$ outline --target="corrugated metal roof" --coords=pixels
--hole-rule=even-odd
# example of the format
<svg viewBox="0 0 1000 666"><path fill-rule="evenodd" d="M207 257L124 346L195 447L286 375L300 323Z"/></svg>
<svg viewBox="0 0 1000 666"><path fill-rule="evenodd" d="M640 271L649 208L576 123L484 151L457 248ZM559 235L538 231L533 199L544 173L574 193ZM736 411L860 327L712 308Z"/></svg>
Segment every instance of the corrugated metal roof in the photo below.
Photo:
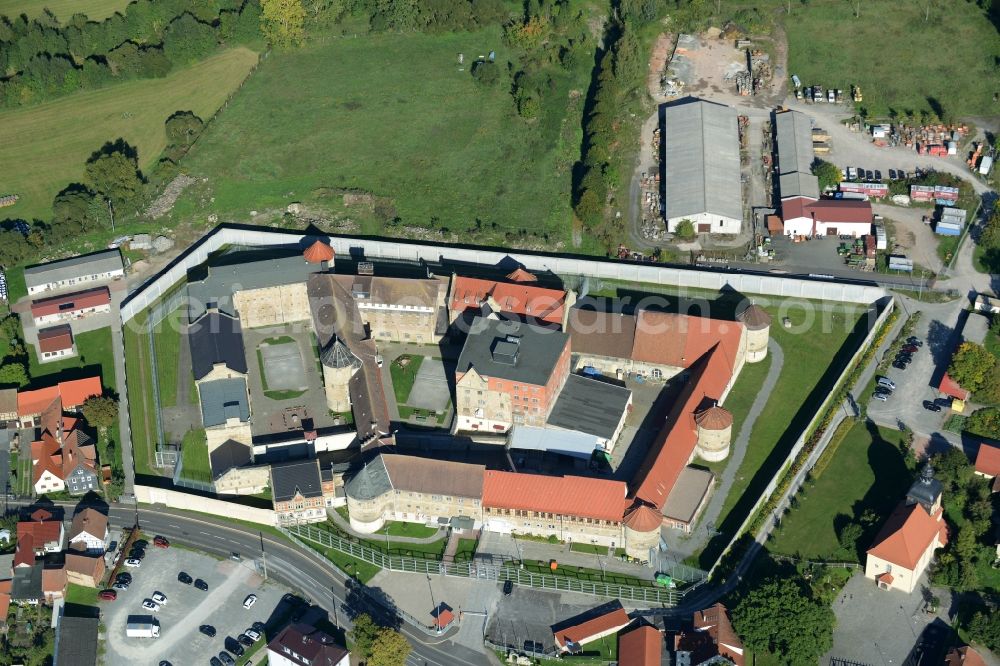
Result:
<svg viewBox="0 0 1000 666"><path fill-rule="evenodd" d="M814 199L818 199L820 195L818 178L810 173L805 173L798 171L793 172L784 173L779 176L779 190L781 198L792 197L806 197Z"/></svg>
<svg viewBox="0 0 1000 666"><path fill-rule="evenodd" d="M25 282L29 288L69 279L84 275L99 274L118 271L123 271L123 264L119 250L114 249L73 257L67 259L29 267L24 270Z"/></svg>
<svg viewBox="0 0 1000 666"><path fill-rule="evenodd" d="M742 220L743 214L737 115L734 108L701 100L666 107L664 114L665 149L664 153L666 218L671 219L708 213Z"/></svg>
<svg viewBox="0 0 1000 666"><path fill-rule="evenodd" d="M811 125L810 119L803 113L796 111L787 111L775 114L776 137L778 156L778 171L782 174L796 172L807 174L811 173L811 168L814 158ZM782 197L786 196L782 189Z"/></svg>
<svg viewBox="0 0 1000 666"><path fill-rule="evenodd" d="M92 289L31 301L31 313L34 318L56 314L73 312L78 310L106 305L110 303L110 293L107 287L100 287Z"/></svg>
<svg viewBox="0 0 1000 666"><path fill-rule="evenodd" d="M517 425L511 431L509 445L511 449L542 451L551 452L581 458L589 459L598 445L598 437L578 431Z"/></svg>

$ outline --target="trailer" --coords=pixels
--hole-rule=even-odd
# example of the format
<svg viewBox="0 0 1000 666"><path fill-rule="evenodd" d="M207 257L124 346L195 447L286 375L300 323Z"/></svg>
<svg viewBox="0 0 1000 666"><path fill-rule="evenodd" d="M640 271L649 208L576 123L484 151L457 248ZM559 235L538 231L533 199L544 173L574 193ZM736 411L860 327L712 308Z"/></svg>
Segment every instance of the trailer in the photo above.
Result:
<svg viewBox="0 0 1000 666"><path fill-rule="evenodd" d="M128 637L143 638L158 638L160 635L160 627L158 622L153 616L145 615L141 616L137 615L130 615L127 620L126 627L126 634Z"/></svg>

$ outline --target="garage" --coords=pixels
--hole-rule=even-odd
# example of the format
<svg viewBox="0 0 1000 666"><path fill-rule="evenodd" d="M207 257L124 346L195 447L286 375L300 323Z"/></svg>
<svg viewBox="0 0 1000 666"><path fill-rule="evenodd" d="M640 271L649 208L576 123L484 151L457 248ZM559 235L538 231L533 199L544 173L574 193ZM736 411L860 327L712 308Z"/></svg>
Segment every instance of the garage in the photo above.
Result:
<svg viewBox="0 0 1000 666"><path fill-rule="evenodd" d="M836 236L838 235L838 231L837 227L827 227L826 231L826 235L831 236Z"/></svg>
<svg viewBox="0 0 1000 666"><path fill-rule="evenodd" d="M697 226L697 233L710 233L711 229L711 223L699 223Z"/></svg>

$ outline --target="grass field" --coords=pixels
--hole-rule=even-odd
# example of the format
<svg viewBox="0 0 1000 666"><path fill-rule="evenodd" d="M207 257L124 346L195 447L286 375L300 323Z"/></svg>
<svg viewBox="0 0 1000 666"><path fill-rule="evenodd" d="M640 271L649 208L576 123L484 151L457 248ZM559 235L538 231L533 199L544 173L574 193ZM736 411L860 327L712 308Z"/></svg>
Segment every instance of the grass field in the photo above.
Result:
<svg viewBox="0 0 1000 666"><path fill-rule="evenodd" d="M177 396L180 346L182 342L180 323L182 319L182 308L178 308L166 316L154 329L152 333L156 358L158 391L161 407L171 407L176 405Z"/></svg>
<svg viewBox="0 0 1000 666"><path fill-rule="evenodd" d="M190 110L207 120L247 75L257 60L257 54L245 48L236 48L215 55L189 68L179 70L162 79L137 80L102 89L78 93L29 108L0 111L0 124L4 129L4 141L0 142L0 164L17 166L6 170L3 186L6 192L19 194L22 198L14 206L3 209L3 217L49 219L53 196L67 184L82 180L86 160L105 143L121 137L137 148L141 167L146 169L156 161L166 144L164 125L166 118L177 110Z"/></svg>
<svg viewBox="0 0 1000 666"><path fill-rule="evenodd" d="M849 91L851 83L860 85L865 98L861 105L872 115L886 116L891 108L899 113L935 112L935 107L943 108L945 117L992 116L998 112L992 98L997 86L983 85L988 81L996 81L996 59L1000 57L1000 42L996 29L974 2L899 2L895 0L867 0L861 2L861 19L854 18L854 3L841 0L813 0L809 3L793 2L791 15L783 20L789 47L788 75L796 74L805 85L817 84ZM785 0L765 2L742 0L737 5L787 7ZM925 21L926 5L931 5L929 20Z"/></svg>
<svg viewBox="0 0 1000 666"><path fill-rule="evenodd" d="M123 326L123 337L125 356L126 377L128 386L129 417L135 470L137 474L159 475L154 466L154 454L156 446L156 437L152 382L153 380L149 356L149 341L148 334L142 331L147 315L146 311L142 311L129 325Z"/></svg>
<svg viewBox="0 0 1000 666"><path fill-rule="evenodd" d="M437 534L438 529L421 524L397 521L391 521L385 524L390 536L403 537L425 538Z"/></svg>
<svg viewBox="0 0 1000 666"><path fill-rule="evenodd" d="M423 357L418 355L407 355L392 362L390 366L390 372L392 380L394 393L397 403L402 404L406 402L412 389L418 371L422 363ZM400 363L401 358L408 358L409 362L405 366Z"/></svg>
<svg viewBox="0 0 1000 666"><path fill-rule="evenodd" d="M63 22L68 21L74 14L82 13L92 20L101 20L124 8L129 4L129 0L0 0L0 15L15 17L25 13L30 19L40 16L46 8Z"/></svg>
<svg viewBox="0 0 1000 666"><path fill-rule="evenodd" d="M880 517L875 529L881 526L882 520L903 497L911 482L912 474L899 450L900 432L879 427L863 422L857 422L847 432L827 466L814 482L808 484L798 500L798 506L787 514L768 548L773 552L807 558L860 560L858 553L839 552L838 529L846 522L857 521L866 510L871 509ZM869 534L867 544L873 535Z"/></svg>
<svg viewBox="0 0 1000 666"><path fill-rule="evenodd" d="M195 481L210 483L212 479L206 440L206 435L203 428L189 430L184 436L181 447L182 461L182 476Z"/></svg>
<svg viewBox="0 0 1000 666"><path fill-rule="evenodd" d="M372 35L357 39L334 39L290 52L272 52L229 107L215 120L183 163L195 175L209 178L208 191L193 187L180 198L174 216L197 219L211 212L246 217L249 210L283 209L292 200L338 208L341 204L335 188L354 188L390 199L379 215L367 217L358 205L348 212L366 234L381 232L382 225L371 220L400 218L401 224L463 231L479 227L485 236L497 225L499 239L503 231L524 229L551 234L558 241L569 240L571 167L579 155L581 99L569 90L587 91L591 63L586 56L569 81L557 82L538 120L529 123L515 116L506 79L493 89L478 86L467 71L472 56L495 49L500 64L517 57L502 45L499 27L478 32L434 35L414 33ZM215 197L213 203L198 204L205 193ZM458 53L465 53L465 71L457 64ZM253 150L246 149L246 137L253 137ZM563 139L564 117L569 137Z"/></svg>
<svg viewBox="0 0 1000 666"><path fill-rule="evenodd" d="M65 359L42 364L38 362L35 345L26 345L29 352L29 373L33 384L47 384L56 381L55 375L59 375L59 380L92 375L95 370L100 373L102 386L113 391L116 390L116 379L114 367L114 355L110 328L105 327L97 330L80 333L74 337L78 352L76 356ZM83 372L84 367L87 371Z"/></svg>

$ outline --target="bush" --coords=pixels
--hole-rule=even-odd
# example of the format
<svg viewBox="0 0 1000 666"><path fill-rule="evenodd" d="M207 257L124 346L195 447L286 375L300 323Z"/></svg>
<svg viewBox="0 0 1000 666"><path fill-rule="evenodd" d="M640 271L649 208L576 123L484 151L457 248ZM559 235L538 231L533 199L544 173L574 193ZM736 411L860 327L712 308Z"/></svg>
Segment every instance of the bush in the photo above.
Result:
<svg viewBox="0 0 1000 666"><path fill-rule="evenodd" d="M694 239L696 235L695 228L691 220L687 219L682 219L677 225L674 232L676 236L682 240L690 241Z"/></svg>
<svg viewBox="0 0 1000 666"><path fill-rule="evenodd" d="M493 62L485 61L476 61L471 68L471 74L477 83L486 87L495 87L499 81L500 77L499 69Z"/></svg>

